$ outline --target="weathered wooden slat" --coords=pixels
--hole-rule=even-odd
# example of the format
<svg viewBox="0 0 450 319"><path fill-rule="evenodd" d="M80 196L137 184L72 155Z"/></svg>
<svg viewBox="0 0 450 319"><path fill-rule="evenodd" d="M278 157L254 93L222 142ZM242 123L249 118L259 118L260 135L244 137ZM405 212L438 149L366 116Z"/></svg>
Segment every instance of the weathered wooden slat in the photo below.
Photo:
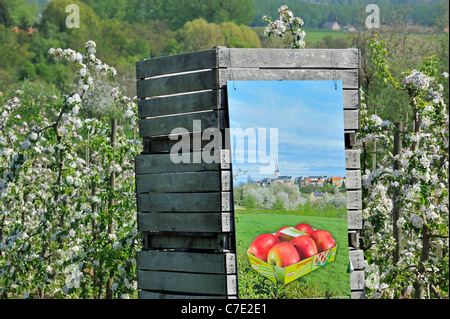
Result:
<svg viewBox="0 0 450 319"><path fill-rule="evenodd" d="M157 136L181 133L196 132L201 132L210 128L220 129L220 115L221 111L206 111L208 112L190 113L179 115L141 119L138 124L139 126L139 133L140 137L146 137Z"/></svg>
<svg viewBox="0 0 450 319"><path fill-rule="evenodd" d="M138 231L163 231L186 232L228 232L234 230L234 222L229 212L225 213L138 213Z"/></svg>
<svg viewBox="0 0 450 319"><path fill-rule="evenodd" d="M176 134L167 136L149 137L143 137L144 153L152 154L159 153L176 153L183 149L183 153L202 151L213 151L226 148L226 144L224 138L226 134L225 130L212 129L207 131L213 134L206 136L205 131L201 132L192 133ZM180 157L179 161L183 160Z"/></svg>
<svg viewBox="0 0 450 319"><path fill-rule="evenodd" d="M229 237L231 233L201 233L203 232L195 233L167 233L143 232L144 244L144 249L151 250L172 249L185 251L186 250L222 251L226 250L230 250L231 245Z"/></svg>
<svg viewBox="0 0 450 319"><path fill-rule="evenodd" d="M136 185L137 193L159 192L164 193L193 192L209 192L230 191L231 175L229 171L208 171L206 172L181 172L173 173L151 174L142 174L136 175Z"/></svg>
<svg viewBox="0 0 450 319"><path fill-rule="evenodd" d="M138 298L141 299L237 299L237 295L224 295L220 296L216 295L200 295L178 294L162 293L145 290L140 290L138 293Z"/></svg>
<svg viewBox="0 0 450 319"><path fill-rule="evenodd" d="M362 229L362 223L363 217L362 219L362 214L361 210L348 210L347 213L348 229L351 230L358 230Z"/></svg>
<svg viewBox="0 0 450 319"><path fill-rule="evenodd" d="M148 137L191 132L201 132L208 128L215 128L220 129L219 112L217 111L208 111L210 112L191 113L165 117L158 117L139 120L139 133L140 137Z"/></svg>
<svg viewBox="0 0 450 319"><path fill-rule="evenodd" d="M364 268L364 254L363 250L353 250L349 251L349 256L354 270L363 270Z"/></svg>
<svg viewBox="0 0 450 319"><path fill-rule="evenodd" d="M231 207L230 202L230 192L211 192L209 193L161 193L155 194L151 193L147 194L137 194L137 204L138 212L223 212L230 211Z"/></svg>
<svg viewBox="0 0 450 319"><path fill-rule="evenodd" d="M230 169L230 150L221 149L213 152L208 152L184 153L179 155L175 158L169 154L157 154L139 155L135 157L135 171L137 175L142 174L172 173L179 172L192 172L215 171L222 169Z"/></svg>
<svg viewBox="0 0 450 319"><path fill-rule="evenodd" d="M190 73L185 73L177 75L153 78L137 81L137 97L141 99L142 98L152 97L197 91L213 89L218 89L217 84L217 75L216 70L209 70Z"/></svg>
<svg viewBox="0 0 450 319"><path fill-rule="evenodd" d="M359 110L344 110L344 130L359 130L360 128L360 121Z"/></svg>
<svg viewBox="0 0 450 319"><path fill-rule="evenodd" d="M138 269L147 270L178 271L200 273L223 274L235 274L236 272L235 254L227 253L209 253L187 252L157 251L139 251L137 254L137 265Z"/></svg>
<svg viewBox="0 0 450 319"><path fill-rule="evenodd" d="M350 68L359 68L359 53L358 49L334 49L330 50L314 49L293 50L277 49L239 49L219 47L219 66L230 68L246 68L250 67L259 68Z"/></svg>
<svg viewBox="0 0 450 319"><path fill-rule="evenodd" d="M346 168L349 169L360 169L360 150L354 149L349 149L345 150L345 156Z"/></svg>
<svg viewBox="0 0 450 319"><path fill-rule="evenodd" d="M191 71L195 70L216 68L216 49L199 51L166 56L142 60L136 62L136 75L137 79L167 74Z"/></svg>
<svg viewBox="0 0 450 319"><path fill-rule="evenodd" d="M347 209L360 210L362 209L362 194L360 190L348 190L347 193Z"/></svg>
<svg viewBox="0 0 450 319"><path fill-rule="evenodd" d="M139 120L139 133L140 137L148 137L174 134L178 132L199 132L209 128L223 129L223 121L221 121L220 117L224 117L224 113L220 111L209 111L207 112L193 113L164 117L159 117L143 119ZM344 110L344 130L358 130L360 126L359 110ZM173 131L180 128L183 131ZM199 121L195 123L194 121Z"/></svg>
<svg viewBox="0 0 450 319"><path fill-rule="evenodd" d="M364 291L360 291L354 290L356 291L351 291L351 299L365 299L365 295Z"/></svg>
<svg viewBox="0 0 450 319"><path fill-rule="evenodd" d="M244 68L242 69L223 69L219 70L220 88L224 88L228 81L258 81L269 80L273 81L312 80L331 80L342 81L343 89L359 89L358 73L358 69L328 70L330 69L262 69Z"/></svg>
<svg viewBox="0 0 450 319"><path fill-rule="evenodd" d="M365 287L364 272L363 270L355 270L350 274L350 278L351 290L364 290Z"/></svg>
<svg viewBox="0 0 450 319"><path fill-rule="evenodd" d="M355 109L355 110L360 108L360 94L359 90L353 89L349 89L347 90L343 90L344 109Z"/></svg>
<svg viewBox="0 0 450 319"><path fill-rule="evenodd" d="M346 170L346 180L345 185L347 190L352 189L361 189L361 174L360 170Z"/></svg>
<svg viewBox="0 0 450 319"><path fill-rule="evenodd" d="M178 292L204 294L224 295L231 294L236 294L236 275L212 274L201 274L174 272L138 270L138 289L143 289L159 291Z"/></svg>
<svg viewBox="0 0 450 319"><path fill-rule="evenodd" d="M217 109L224 106L220 102L220 94L223 94L223 90L210 90L212 91L195 92L191 94L174 95L166 97L138 100L137 104L138 106L138 117L141 118L159 116L174 114L194 112Z"/></svg>

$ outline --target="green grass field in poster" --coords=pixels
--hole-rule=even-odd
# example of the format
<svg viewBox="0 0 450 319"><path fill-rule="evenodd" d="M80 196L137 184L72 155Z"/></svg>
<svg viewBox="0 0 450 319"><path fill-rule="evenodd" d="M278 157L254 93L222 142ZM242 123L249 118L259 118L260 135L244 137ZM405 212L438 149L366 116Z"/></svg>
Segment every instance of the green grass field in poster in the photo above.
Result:
<svg viewBox="0 0 450 319"><path fill-rule="evenodd" d="M350 298L350 279L348 271L349 262L347 228L347 220L342 218L333 218L310 216L303 216L279 214L271 214L269 210L267 214L251 214L236 211L236 235L239 294L239 298L250 299L292 299L315 298ZM259 274L251 268L246 252L253 239L263 233L272 233L284 226L294 226L304 221L317 229L325 229L332 233L338 245L338 249L335 260L329 264L306 275L286 285L276 284Z"/></svg>

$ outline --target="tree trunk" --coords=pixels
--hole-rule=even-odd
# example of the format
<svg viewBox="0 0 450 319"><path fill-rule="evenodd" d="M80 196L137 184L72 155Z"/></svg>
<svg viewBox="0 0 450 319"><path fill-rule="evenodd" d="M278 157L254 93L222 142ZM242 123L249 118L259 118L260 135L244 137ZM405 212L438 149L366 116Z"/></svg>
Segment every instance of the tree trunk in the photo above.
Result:
<svg viewBox="0 0 450 319"><path fill-rule="evenodd" d="M117 123L117 119L113 119L111 122L111 145L114 149L115 147L116 141ZM105 299L112 299L113 272L111 270L110 275L110 277L107 282ZM114 168L110 176L109 187L109 191L112 192L115 188L115 175ZM114 229L113 220L111 217L111 221L108 227L108 233L110 234L114 234ZM111 195L110 197L108 207L110 211L112 209L111 208L115 203L114 197Z"/></svg>
<svg viewBox="0 0 450 319"><path fill-rule="evenodd" d="M394 189L393 194L393 208L392 212L393 224L393 235L396 243L396 247L394 251L393 260L394 266L398 261L402 251L402 229L397 224L398 220L402 217L401 204L397 202L397 198L401 192L401 185L400 185ZM401 154L401 139L402 123L395 123L396 129L394 137L394 156ZM393 164L393 169L398 171L399 167L399 161L395 160Z"/></svg>

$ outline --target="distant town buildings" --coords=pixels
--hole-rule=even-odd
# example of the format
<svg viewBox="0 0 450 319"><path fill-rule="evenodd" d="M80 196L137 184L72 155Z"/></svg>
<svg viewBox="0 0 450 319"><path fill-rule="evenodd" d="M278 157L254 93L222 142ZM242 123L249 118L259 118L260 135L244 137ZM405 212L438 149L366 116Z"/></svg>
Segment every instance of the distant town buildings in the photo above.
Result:
<svg viewBox="0 0 450 319"><path fill-rule="evenodd" d="M263 187L280 183L285 184L297 184L301 187L313 186L317 187L321 187L328 183L333 186L340 187L345 183L345 177L329 176L310 176L304 177L302 176L294 178L293 176L281 176L280 171L278 166L278 162L276 162L273 178L265 178L260 180L255 183ZM316 192L315 198L321 197L321 194Z"/></svg>
<svg viewBox="0 0 450 319"><path fill-rule="evenodd" d="M291 176L280 176L280 171L278 167L278 163L276 162L274 174L274 178L267 178L263 179L256 183L261 186L265 186L272 185L280 183L285 184L294 184L294 178Z"/></svg>

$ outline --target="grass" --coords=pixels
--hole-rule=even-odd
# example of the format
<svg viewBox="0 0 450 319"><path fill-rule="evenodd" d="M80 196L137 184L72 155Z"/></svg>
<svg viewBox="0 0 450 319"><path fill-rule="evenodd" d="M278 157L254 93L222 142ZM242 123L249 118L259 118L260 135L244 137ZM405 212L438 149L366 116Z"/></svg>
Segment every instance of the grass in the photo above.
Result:
<svg viewBox="0 0 450 319"><path fill-rule="evenodd" d="M347 222L345 219L309 216L263 213L254 214L242 212L236 213L236 232L239 297L246 299L292 299L315 298L350 298L350 278L347 272L349 259L348 254ZM306 222L314 227L330 231L338 244L338 248L335 260L329 264L310 273L286 285L276 284L262 276L251 268L246 252L253 239L263 233L276 232L281 226L294 226L301 222Z"/></svg>
<svg viewBox="0 0 450 319"><path fill-rule="evenodd" d="M307 46L312 47L318 42L322 41L326 36L340 37L344 38L349 37L353 34L351 32L340 30L332 30L316 28L304 28L306 35L305 39L307 40Z"/></svg>

